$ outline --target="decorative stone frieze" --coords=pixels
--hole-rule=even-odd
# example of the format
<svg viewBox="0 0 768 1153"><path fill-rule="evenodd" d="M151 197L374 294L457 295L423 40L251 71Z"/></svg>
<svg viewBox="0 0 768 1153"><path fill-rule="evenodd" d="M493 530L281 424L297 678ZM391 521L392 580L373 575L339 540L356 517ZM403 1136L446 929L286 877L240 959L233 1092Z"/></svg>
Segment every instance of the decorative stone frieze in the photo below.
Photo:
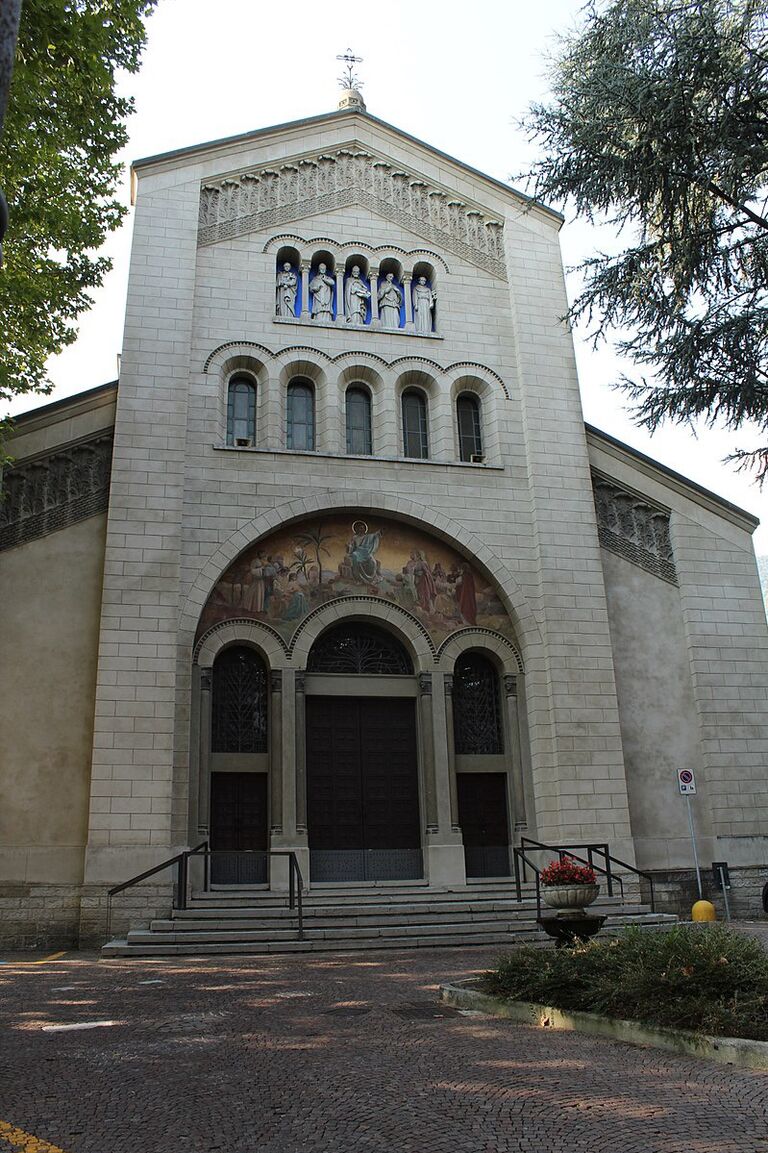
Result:
<svg viewBox="0 0 768 1153"><path fill-rule="evenodd" d="M678 584L669 530L669 512L622 488L613 482L593 474L593 485L600 545L671 584Z"/></svg>
<svg viewBox="0 0 768 1153"><path fill-rule="evenodd" d="M88 440L8 469L3 476L4 499L0 503L0 550L23 544L107 510L112 452L112 430Z"/></svg>
<svg viewBox="0 0 768 1153"><path fill-rule="evenodd" d="M504 281L506 277L503 242L503 221L487 215L482 209L411 173L396 169L386 160L366 151L344 149L328 154L319 154L279 166L257 169L201 187L198 242L201 247L296 220L358 204L474 264Z"/></svg>

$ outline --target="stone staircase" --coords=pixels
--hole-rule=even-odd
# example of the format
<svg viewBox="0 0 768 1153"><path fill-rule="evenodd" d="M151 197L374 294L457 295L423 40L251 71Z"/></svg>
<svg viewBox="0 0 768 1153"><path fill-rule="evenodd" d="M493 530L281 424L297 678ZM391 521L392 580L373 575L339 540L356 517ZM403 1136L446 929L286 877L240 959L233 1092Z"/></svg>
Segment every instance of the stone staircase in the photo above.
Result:
<svg viewBox="0 0 768 1153"><path fill-rule="evenodd" d="M475 882L457 889L434 890L420 883L315 886L303 899L304 938L299 940L297 914L287 908L287 895L239 887L192 894L186 910L174 909L168 919L153 920L147 928L130 929L126 939L110 941L102 950L103 957L158 957L182 955L299 953L483 945L509 946L513 941L543 940L544 935L536 923L536 901L530 889L518 903L512 881ZM607 897L599 900L589 910L607 914L606 930L634 923L658 928L678 920L672 915L651 913L648 906Z"/></svg>

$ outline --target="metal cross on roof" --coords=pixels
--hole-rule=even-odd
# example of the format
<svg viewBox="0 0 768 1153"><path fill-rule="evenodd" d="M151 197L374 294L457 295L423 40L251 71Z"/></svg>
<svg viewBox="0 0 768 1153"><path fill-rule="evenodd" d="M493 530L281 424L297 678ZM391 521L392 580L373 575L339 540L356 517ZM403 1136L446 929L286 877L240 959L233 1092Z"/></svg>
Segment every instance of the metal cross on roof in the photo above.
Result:
<svg viewBox="0 0 768 1153"><path fill-rule="evenodd" d="M345 62L346 68L346 74L339 77L338 80L341 87L349 90L362 88L363 84L355 74L353 69L355 64L363 62L363 58L355 56L349 47L345 54L336 56L337 60Z"/></svg>

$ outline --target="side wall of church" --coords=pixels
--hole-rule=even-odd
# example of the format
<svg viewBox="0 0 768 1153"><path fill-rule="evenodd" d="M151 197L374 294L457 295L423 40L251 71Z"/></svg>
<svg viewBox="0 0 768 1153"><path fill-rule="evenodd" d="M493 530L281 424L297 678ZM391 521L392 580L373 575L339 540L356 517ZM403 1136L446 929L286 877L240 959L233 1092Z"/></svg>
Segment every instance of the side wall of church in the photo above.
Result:
<svg viewBox="0 0 768 1153"><path fill-rule="evenodd" d="M0 709L4 733L0 757L0 939L6 947L70 945L77 940L89 806L94 707L106 517L102 512L0 552L3 660L0 664ZM29 457L42 459L73 441L109 429L115 414L113 401L69 416L66 412L26 421L11 444L11 452L19 466Z"/></svg>
<svg viewBox="0 0 768 1153"><path fill-rule="evenodd" d="M711 861L727 861L734 877L732 903L741 913L760 913L760 892L768 873L768 800L765 789L765 767L768 762L768 629L761 597L749 518L739 512L616 450L591 443L591 459L596 469L670 510L669 527L676 584L667 583L605 550L604 558L633 827L640 866L659 870L674 889L693 894L692 854L684 799L678 794L675 772L685 766L696 772L697 793L692 802L698 846L708 885Z"/></svg>

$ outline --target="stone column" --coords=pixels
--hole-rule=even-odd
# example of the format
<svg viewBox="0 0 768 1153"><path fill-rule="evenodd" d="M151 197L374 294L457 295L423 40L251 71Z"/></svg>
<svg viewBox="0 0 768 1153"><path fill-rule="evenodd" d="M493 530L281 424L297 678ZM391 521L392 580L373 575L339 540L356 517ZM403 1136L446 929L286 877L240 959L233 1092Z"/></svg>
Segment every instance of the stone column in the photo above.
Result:
<svg viewBox="0 0 768 1153"><path fill-rule="evenodd" d="M341 324L346 323L345 307L344 300L344 270L335 272L336 280L336 292L337 308L336 323Z"/></svg>
<svg viewBox="0 0 768 1153"><path fill-rule="evenodd" d="M371 326L378 326L379 322L378 285L378 267L374 270L371 270L369 274L371 298Z"/></svg>
<svg viewBox="0 0 768 1153"><path fill-rule="evenodd" d="M506 708L506 724L508 744L508 754L511 763L514 827L517 832L527 829L526 807L520 739L517 694L517 678L513 675L504 675L503 680Z"/></svg>
<svg viewBox="0 0 768 1153"><path fill-rule="evenodd" d="M404 273L402 282L405 305L405 329L412 331L414 327L413 320L413 307L411 287L412 283L412 276Z"/></svg>
<svg viewBox="0 0 768 1153"><path fill-rule="evenodd" d="M301 319L309 319L311 315L310 304L309 279L309 273L310 269L308 263L302 261L301 266L302 300Z"/></svg>
<svg viewBox="0 0 768 1153"><path fill-rule="evenodd" d="M295 782L296 808L296 828L299 835L306 834L307 828L306 762L305 671L296 671L295 676Z"/></svg>
<svg viewBox="0 0 768 1153"><path fill-rule="evenodd" d="M426 847L426 861L427 875L431 886L462 885L466 882L464 852L461 835L454 822L451 780L456 781L449 749L449 735L443 672L437 671L433 674L420 674L419 680L422 729L427 730L431 722L432 742L424 742L425 786L425 800L427 812ZM428 755L431 746L431 765Z"/></svg>
<svg viewBox="0 0 768 1153"><path fill-rule="evenodd" d="M275 835L281 835L283 831L283 782L282 749L282 671L272 669L271 676L270 719L270 785L271 811L270 815L271 833Z"/></svg>
<svg viewBox="0 0 768 1153"><path fill-rule="evenodd" d="M428 834L438 829L438 820L436 790L432 687L432 675L428 673L420 673L418 677L419 699L419 709L424 787L426 828Z"/></svg>
<svg viewBox="0 0 768 1153"><path fill-rule="evenodd" d="M209 833L210 817L210 773L212 710L212 668L200 668L200 675L199 773L198 778L198 832L205 834Z"/></svg>
<svg viewBox="0 0 768 1153"><path fill-rule="evenodd" d="M456 774L453 705L453 674L445 674L444 681L446 724L446 741L447 739L451 825L453 831L459 831L458 800L457 781Z"/></svg>

